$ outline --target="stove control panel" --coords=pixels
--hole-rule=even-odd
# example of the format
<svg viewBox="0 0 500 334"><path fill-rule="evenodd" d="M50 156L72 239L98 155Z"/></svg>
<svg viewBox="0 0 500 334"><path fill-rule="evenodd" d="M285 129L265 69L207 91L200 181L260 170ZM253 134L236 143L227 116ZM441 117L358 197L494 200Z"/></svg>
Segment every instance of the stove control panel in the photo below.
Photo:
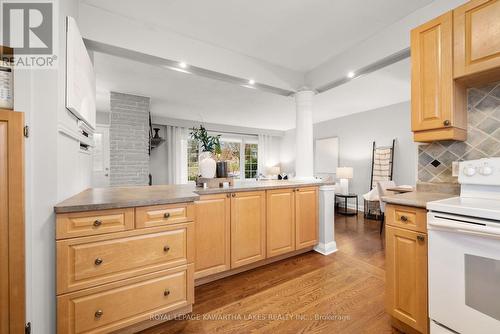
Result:
<svg viewBox="0 0 500 334"><path fill-rule="evenodd" d="M495 158L488 158L476 160L464 161L459 162L459 183L464 184L492 185L500 186L500 157Z"/></svg>

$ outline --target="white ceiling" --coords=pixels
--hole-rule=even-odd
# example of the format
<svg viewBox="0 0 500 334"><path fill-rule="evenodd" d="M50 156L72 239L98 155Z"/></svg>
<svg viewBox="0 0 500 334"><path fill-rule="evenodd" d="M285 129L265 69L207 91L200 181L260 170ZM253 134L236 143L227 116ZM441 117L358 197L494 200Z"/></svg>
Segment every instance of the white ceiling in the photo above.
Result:
<svg viewBox="0 0 500 334"><path fill-rule="evenodd" d="M115 91L151 97L151 107L153 115L173 118L275 130L287 130L295 127L295 106L293 98L280 96L219 81L170 70L101 53L95 53L94 57L97 83L97 107L99 111L109 111L109 91ZM314 123L354 113L373 109L409 100L410 96L410 69L409 58L316 96L314 104Z"/></svg>
<svg viewBox="0 0 500 334"><path fill-rule="evenodd" d="M245 1L225 0L143 0L139 2L135 0L81 0L85 3L138 21L156 28L166 29L188 37L298 71L309 71L333 56L346 50L414 11L432 2L433 0L262 0Z"/></svg>

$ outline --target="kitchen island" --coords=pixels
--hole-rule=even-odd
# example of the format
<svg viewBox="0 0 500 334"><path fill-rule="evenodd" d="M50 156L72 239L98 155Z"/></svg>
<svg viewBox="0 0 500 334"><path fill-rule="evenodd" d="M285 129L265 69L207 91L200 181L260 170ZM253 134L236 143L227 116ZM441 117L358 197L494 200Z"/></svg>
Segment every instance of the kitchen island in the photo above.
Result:
<svg viewBox="0 0 500 334"><path fill-rule="evenodd" d="M157 324L147 319L158 314L178 315L190 312L194 299L194 286L218 279L315 249L321 252L328 246L328 253L336 250L333 234L333 188L331 183L308 181L275 181L240 182L229 188L204 189L189 185L168 185L87 189L55 206L56 215L58 332L69 333L94 330L106 332L130 327L143 328Z"/></svg>

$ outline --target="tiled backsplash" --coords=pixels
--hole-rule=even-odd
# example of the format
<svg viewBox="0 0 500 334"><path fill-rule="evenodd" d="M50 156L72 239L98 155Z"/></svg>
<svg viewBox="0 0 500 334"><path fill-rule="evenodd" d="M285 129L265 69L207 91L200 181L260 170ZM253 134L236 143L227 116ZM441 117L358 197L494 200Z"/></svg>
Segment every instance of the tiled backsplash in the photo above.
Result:
<svg viewBox="0 0 500 334"><path fill-rule="evenodd" d="M472 88L468 90L468 138L465 142L451 141L434 142L430 144L420 145L418 149L418 180L422 182L448 182L457 183L457 178L452 176L452 162L456 161L478 159L488 157L500 156L500 81L496 83L477 88Z"/></svg>

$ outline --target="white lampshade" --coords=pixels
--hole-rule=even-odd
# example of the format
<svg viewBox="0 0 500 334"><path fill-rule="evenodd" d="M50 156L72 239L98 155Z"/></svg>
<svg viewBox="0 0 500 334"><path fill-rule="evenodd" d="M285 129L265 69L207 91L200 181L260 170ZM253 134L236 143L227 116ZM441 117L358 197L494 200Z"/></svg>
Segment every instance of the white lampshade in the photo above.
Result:
<svg viewBox="0 0 500 334"><path fill-rule="evenodd" d="M271 175L276 175L280 174L280 167L278 166L274 166L272 167L268 167L268 174Z"/></svg>
<svg viewBox="0 0 500 334"><path fill-rule="evenodd" d="M336 172L336 177L339 179L352 179L353 177L353 168L351 167L337 167Z"/></svg>

